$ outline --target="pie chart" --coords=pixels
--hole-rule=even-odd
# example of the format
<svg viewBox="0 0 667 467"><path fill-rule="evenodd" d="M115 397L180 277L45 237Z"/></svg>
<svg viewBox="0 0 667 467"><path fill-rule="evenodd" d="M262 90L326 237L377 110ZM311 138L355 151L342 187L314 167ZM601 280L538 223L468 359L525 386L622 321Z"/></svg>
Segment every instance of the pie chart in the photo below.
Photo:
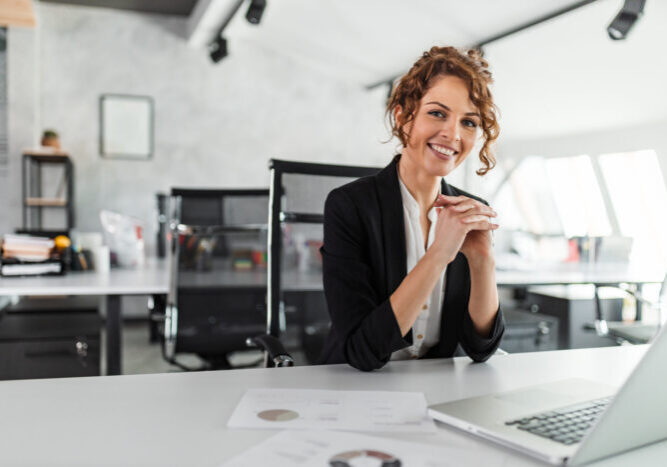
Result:
<svg viewBox="0 0 667 467"><path fill-rule="evenodd" d="M371 449L364 449L362 450L353 450L340 453L333 456L329 459L329 466L334 467L372 466L383 467L402 467L401 460L391 454Z"/></svg>
<svg viewBox="0 0 667 467"><path fill-rule="evenodd" d="M261 419L268 421L277 422L281 422L290 421L298 418L299 414L295 411L284 409L272 409L270 410L265 410L258 413L257 416Z"/></svg>

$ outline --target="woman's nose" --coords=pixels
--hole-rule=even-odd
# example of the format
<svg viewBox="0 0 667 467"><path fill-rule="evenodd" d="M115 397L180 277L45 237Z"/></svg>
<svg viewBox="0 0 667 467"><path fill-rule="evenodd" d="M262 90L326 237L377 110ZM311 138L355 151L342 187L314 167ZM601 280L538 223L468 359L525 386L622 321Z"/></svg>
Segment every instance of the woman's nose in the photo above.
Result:
<svg viewBox="0 0 667 467"><path fill-rule="evenodd" d="M454 119L449 119L443 122L440 132L447 139L451 141L456 141L460 140L460 129L457 123Z"/></svg>

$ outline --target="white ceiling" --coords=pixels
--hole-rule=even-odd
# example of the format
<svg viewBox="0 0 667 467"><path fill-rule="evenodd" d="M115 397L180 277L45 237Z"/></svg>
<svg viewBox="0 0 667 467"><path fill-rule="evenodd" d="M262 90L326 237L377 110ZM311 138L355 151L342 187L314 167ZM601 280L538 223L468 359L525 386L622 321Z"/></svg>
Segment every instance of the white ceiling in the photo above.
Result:
<svg viewBox="0 0 667 467"><path fill-rule="evenodd" d="M667 91L664 83L667 70L667 55L661 49L665 42L663 23L667 16L667 1L648 0L643 16L625 41L610 41L605 28L623 4L623 0L600 0L594 3L484 47L496 79L495 92L502 114L502 127L506 137L519 138L584 132L605 128L637 124L667 118ZM267 48L333 77L362 86L377 82L406 71L422 51L435 44L469 45L576 2L559 0L267 0L267 7L260 24L254 27L245 20L247 1L224 31L229 43L230 54L234 54L234 44L245 41ZM202 49L215 33L234 0L200 0L191 17L191 44Z"/></svg>

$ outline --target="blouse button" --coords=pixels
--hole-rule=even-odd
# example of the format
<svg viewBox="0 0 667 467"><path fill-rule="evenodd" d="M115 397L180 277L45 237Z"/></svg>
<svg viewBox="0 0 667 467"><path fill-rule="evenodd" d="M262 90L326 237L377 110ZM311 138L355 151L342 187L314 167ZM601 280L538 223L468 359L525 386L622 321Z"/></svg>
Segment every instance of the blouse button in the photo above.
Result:
<svg viewBox="0 0 667 467"><path fill-rule="evenodd" d="M426 304L425 303L422 307L422 310L426 310L428 309L428 305Z"/></svg>
<svg viewBox="0 0 667 467"><path fill-rule="evenodd" d="M423 339L423 335L422 334L418 334L417 337L419 339Z"/></svg>

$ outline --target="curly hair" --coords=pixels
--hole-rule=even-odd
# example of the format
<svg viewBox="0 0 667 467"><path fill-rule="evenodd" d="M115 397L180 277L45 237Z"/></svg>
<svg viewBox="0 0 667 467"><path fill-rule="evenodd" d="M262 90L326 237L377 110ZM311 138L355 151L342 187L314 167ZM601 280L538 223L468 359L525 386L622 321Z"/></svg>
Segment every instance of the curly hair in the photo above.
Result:
<svg viewBox="0 0 667 467"><path fill-rule="evenodd" d="M484 175L495 166L496 162L491 146L499 136L498 111L488 86L494 81L488 68L488 64L483 58L480 51L474 49L462 50L452 47L439 47L435 46L423 54L400 80L391 93L386 110L393 135L397 137L405 148L410 135L404 131L404 126L414 119L422 97L433 84L435 79L446 75L460 77L467 85L470 100L480 112L484 143L478 157L484 166L477 171L477 175ZM396 119L395 111L398 107L402 108L400 121Z"/></svg>

